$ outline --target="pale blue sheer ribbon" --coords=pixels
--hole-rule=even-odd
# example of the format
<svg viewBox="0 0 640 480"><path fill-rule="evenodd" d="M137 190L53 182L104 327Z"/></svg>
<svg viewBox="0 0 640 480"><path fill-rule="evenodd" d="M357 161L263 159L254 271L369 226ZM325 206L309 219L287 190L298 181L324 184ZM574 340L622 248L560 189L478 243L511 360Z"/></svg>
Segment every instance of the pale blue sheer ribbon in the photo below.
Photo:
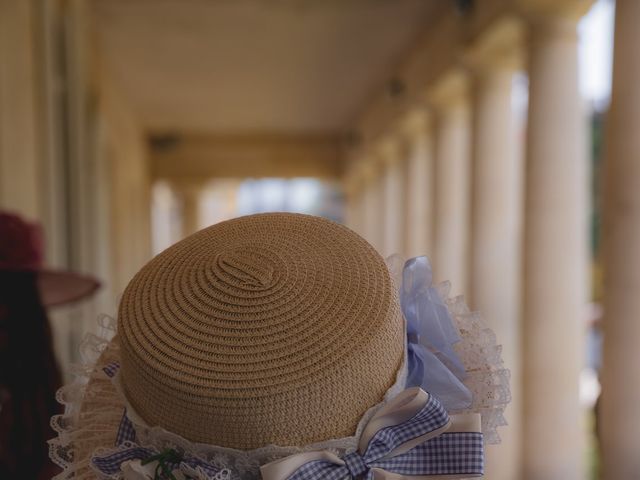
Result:
<svg viewBox="0 0 640 480"><path fill-rule="evenodd" d="M436 396L448 411L464 410L472 405L472 394L463 382L466 376L465 369L453 347L461 339L448 309L437 289L432 286L432 269L427 256L411 258L404 264L400 294L402 310L407 322L408 350L408 370L407 387L418 386Z"/></svg>

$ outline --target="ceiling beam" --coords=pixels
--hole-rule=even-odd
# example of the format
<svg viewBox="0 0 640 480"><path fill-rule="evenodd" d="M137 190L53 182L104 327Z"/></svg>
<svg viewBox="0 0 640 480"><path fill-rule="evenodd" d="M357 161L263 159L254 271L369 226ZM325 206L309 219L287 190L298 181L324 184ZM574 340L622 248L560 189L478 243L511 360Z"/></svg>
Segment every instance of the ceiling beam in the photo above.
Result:
<svg viewBox="0 0 640 480"><path fill-rule="evenodd" d="M189 134L180 136L166 135L154 135L149 138L149 147L152 178L157 179L174 180L178 181L201 180L209 178L314 177L333 179L339 178L343 171L341 138L335 135L277 134L226 135L220 134Z"/></svg>

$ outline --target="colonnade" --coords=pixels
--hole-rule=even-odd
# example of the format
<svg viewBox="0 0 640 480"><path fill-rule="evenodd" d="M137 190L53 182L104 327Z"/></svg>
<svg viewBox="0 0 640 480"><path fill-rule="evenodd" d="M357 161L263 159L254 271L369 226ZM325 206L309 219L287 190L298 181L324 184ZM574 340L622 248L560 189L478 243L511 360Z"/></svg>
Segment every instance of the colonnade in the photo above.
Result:
<svg viewBox="0 0 640 480"><path fill-rule="evenodd" d="M583 436L578 399L578 376L581 368L587 280L588 165L585 112L578 93L576 24L590 0L477 0L477 19L442 21L434 29L437 42L425 57L429 67L407 70L426 74L424 83L408 82L411 94L376 135L365 134L363 143L353 151L344 179L347 196L347 222L385 255L398 252L408 257L426 253L433 261L436 280L452 280L454 293L465 293L472 308L481 311L503 345L503 356L512 373L513 400L506 414L510 427L501 429L502 445L488 448L487 480L583 480ZM100 81L102 95L98 117L107 125L104 142L114 158L98 158L95 185L108 184L113 199L106 208L97 187L85 207L99 221L84 223L109 245L95 246L92 236L66 228L78 219L59 218L64 209L45 172L57 172L58 162L39 154L46 131L37 132L45 111L38 101L35 62L22 50L35 50L30 43L32 25L28 2L0 2L6 33L0 54L8 65L0 73L0 94L4 108L0 115L0 194L3 207L17 209L46 225L51 263L105 272L117 293L148 255L147 182L172 171L149 172L149 164L175 168L199 177L201 163L227 175L237 167L236 176L293 173L299 176L335 176L340 169L336 139L310 142L235 139L233 149L261 146L280 161L248 163L213 155L211 147L190 164L175 158L148 161L142 129L130 108ZM640 28L640 1L617 0L613 93L606 138L605 241L605 344L603 372L602 441L604 471L606 480L640 479L640 459L635 438L640 428L640 382L636 371L640 361L640 259L636 250L640 244L640 114ZM529 104L526 130L519 128L511 107L513 75L523 69L529 77ZM188 182L177 191L185 211L182 234L198 229L198 186ZM96 258L66 259L63 246L75 241ZM473 35L459 35L457 52L444 32L453 23L474 31ZM497 24L485 20L501 8L517 17ZM82 204L80 192L69 190L74 205ZM65 171L77 175L72 162ZM78 162L85 158L78 148ZM61 178L59 184L75 184Z"/></svg>
<svg viewBox="0 0 640 480"><path fill-rule="evenodd" d="M578 380L583 361L584 316L587 299L588 192L587 117L579 96L577 71L577 15L547 12L500 25L474 41L444 74L423 86L419 99L407 109L406 118L394 119L389 126L355 153L345 178L349 223L384 254L401 253L406 255L427 254L432 259L435 281L451 280L454 294L464 293L472 309L479 309L503 345L505 362L511 370L513 400L507 411L508 428L502 428L503 444L488 447L487 476L490 480L536 479L583 480L584 431L578 394ZM527 127L518 129L512 106L512 85L515 72L525 69L529 79L529 101Z"/></svg>

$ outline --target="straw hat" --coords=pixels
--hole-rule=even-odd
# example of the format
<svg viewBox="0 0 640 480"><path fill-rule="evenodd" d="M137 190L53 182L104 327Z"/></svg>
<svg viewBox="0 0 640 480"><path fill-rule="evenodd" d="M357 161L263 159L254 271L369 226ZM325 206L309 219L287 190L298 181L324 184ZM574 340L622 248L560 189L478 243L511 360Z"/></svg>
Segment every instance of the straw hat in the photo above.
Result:
<svg viewBox="0 0 640 480"><path fill-rule="evenodd" d="M446 293L431 287L428 260L406 262L404 279L395 277L384 259L365 240L346 227L321 218L298 214L270 213L238 218L211 226L175 244L145 265L127 286L119 306L116 336L108 342L91 336L84 352L95 349L95 362L84 367L79 381L60 390L58 399L67 405L66 414L51 420L60 436L50 442L52 458L65 469L56 479L172 478L163 469L194 479L252 479L259 478L285 480L301 459L286 460L293 454L313 452L346 465L333 454L350 455L363 446L363 438L376 442L375 424L381 429L390 419L411 418L419 423L395 436L411 448L452 427L451 434L417 455L444 455L456 462L429 463L445 474L476 474L482 470L482 437L479 413L496 409L497 416L487 415L481 421L490 431L500 424L508 390L499 395L503 372L496 342L464 308L459 315L449 312ZM473 419L449 419L445 410L475 412ZM351 478L359 477L366 459L358 456ZM442 406L435 396L420 390L425 385L444 394ZM470 337L480 335L491 344L474 345ZM313 471L298 478L326 478ZM140 473L150 461L155 471ZM390 455L406 452L400 444ZM460 342L459 356L451 347Z"/></svg>
<svg viewBox="0 0 640 480"><path fill-rule="evenodd" d="M39 225L29 223L17 215L0 211L0 271L11 272L33 272L37 275L36 280L42 303L47 307L61 305L82 299L94 293L100 286L99 282L93 277L66 270L47 268L43 266L43 254L44 247L42 230Z"/></svg>
<svg viewBox="0 0 640 480"><path fill-rule="evenodd" d="M345 227L317 217L283 213L250 216L218 224L194 234L158 255L135 276L124 292L119 310L118 323L122 353L122 384L129 403L147 423L160 426L193 441L249 450L272 443L282 445L304 444L351 434L365 411L380 400L394 381L402 359L404 329L398 298L384 260L367 242Z"/></svg>

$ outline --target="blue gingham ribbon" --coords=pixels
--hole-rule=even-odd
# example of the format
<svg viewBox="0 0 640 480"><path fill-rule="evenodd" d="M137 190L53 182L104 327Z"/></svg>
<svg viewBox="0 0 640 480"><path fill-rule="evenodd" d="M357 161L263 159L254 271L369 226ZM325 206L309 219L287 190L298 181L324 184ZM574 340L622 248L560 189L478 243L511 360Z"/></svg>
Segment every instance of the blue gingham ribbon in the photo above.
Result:
<svg viewBox="0 0 640 480"><path fill-rule="evenodd" d="M404 391L383 408L369 421L362 434L357 451L341 457L327 451L302 453L273 462L261 467L263 480L343 480L360 478L370 480L398 479L398 475L418 480L438 475L446 475L450 478L464 478L482 476L484 459L482 434L479 427L479 415L472 414L450 417L437 399L415 386Z"/></svg>
<svg viewBox="0 0 640 480"><path fill-rule="evenodd" d="M103 454L95 455L91 458L91 462L93 469L110 478L120 472L123 464L128 461L140 460L143 464L149 461L160 459L164 456L170 459L162 464L170 472L181 471L184 476L184 472L195 472L204 473L207 478L214 478L223 470L219 467L211 464L202 459L193 456L183 455L176 451L172 450L161 452L152 448L143 447L131 442L125 442L116 449ZM157 478L165 479L170 478L177 478L161 473ZM172 455L165 455L170 452ZM185 478L191 478L189 475Z"/></svg>
<svg viewBox="0 0 640 480"><path fill-rule="evenodd" d="M117 446L121 445L126 442L135 442L136 438L135 430L131 421L124 410L117 433L115 444ZM113 362L106 365L102 370L109 378L113 378L118 372L120 368L120 364L117 362Z"/></svg>
<svg viewBox="0 0 640 480"><path fill-rule="evenodd" d="M157 469L156 477L163 479L177 478L171 474L165 474L164 470L171 472L178 471L183 472L197 472L205 474L207 478L215 478L222 470L219 466L211 464L200 458L180 453L172 449L161 451L154 448L140 446L135 443L136 435L134 427L125 410L121 419L116 436L116 448L99 454L94 454L91 459L91 465L93 469L108 477L113 477L120 472L124 463L130 461L139 461L143 464L157 460L163 468ZM118 373L120 366L116 361L105 366L103 370L108 377L112 378ZM184 478L191 478L189 475Z"/></svg>

